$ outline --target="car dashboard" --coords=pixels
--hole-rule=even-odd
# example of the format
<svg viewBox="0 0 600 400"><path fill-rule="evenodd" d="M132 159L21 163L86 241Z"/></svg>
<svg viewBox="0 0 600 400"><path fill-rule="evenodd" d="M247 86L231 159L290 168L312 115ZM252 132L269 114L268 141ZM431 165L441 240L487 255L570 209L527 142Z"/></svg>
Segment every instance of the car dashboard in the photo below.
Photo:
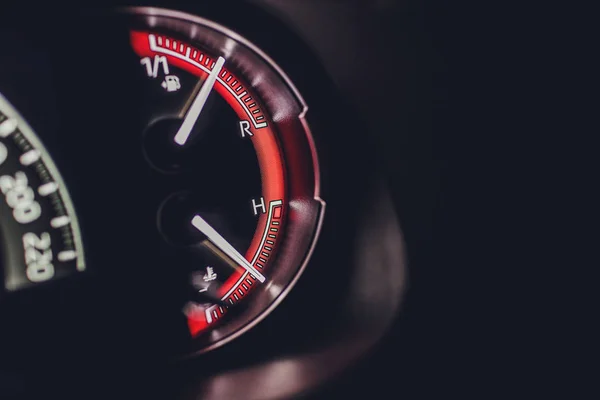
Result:
<svg viewBox="0 0 600 400"><path fill-rule="evenodd" d="M0 395L1 399L58 396L81 398L258 399L327 398L377 390L371 387L389 373L385 363L403 355L411 329L405 306L414 266L419 264L427 241L435 182L426 105L429 72L425 66L418 7L394 1L253 1L139 2L35 5L7 4L0 30L3 41L0 63L0 264L4 279L0 294Z"/></svg>

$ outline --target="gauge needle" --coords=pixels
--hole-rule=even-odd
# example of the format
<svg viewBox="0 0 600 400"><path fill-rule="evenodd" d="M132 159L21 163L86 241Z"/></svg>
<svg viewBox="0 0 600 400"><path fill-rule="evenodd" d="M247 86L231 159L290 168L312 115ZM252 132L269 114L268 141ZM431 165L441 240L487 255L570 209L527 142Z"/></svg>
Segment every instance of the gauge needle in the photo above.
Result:
<svg viewBox="0 0 600 400"><path fill-rule="evenodd" d="M258 271L230 244L200 216L196 215L192 220L192 225L206 236L210 242L211 242L229 257L243 267L247 272L253 274L262 283L267 279Z"/></svg>
<svg viewBox="0 0 600 400"><path fill-rule="evenodd" d="M230 267L235 271L240 271L240 267L236 261L229 257L213 243L207 239L201 243L206 248L211 252L216 255L221 259Z"/></svg>
<svg viewBox="0 0 600 400"><path fill-rule="evenodd" d="M202 111L217 78L225 62L224 57L219 57L208 77L201 88L185 116L183 122L175 136L175 142L182 146L186 143L190 135L191 131Z"/></svg>

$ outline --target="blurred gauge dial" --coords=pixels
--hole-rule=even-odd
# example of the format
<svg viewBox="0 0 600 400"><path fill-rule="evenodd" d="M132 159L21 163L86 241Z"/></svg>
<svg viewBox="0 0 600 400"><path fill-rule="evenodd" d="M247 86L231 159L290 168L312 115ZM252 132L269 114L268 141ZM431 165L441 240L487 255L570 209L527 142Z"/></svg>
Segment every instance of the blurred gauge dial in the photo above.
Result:
<svg viewBox="0 0 600 400"><path fill-rule="evenodd" d="M0 93L0 265L3 271L5 291L12 292L57 280L84 270L86 266L77 216L65 184L52 159L36 134L14 107Z"/></svg>

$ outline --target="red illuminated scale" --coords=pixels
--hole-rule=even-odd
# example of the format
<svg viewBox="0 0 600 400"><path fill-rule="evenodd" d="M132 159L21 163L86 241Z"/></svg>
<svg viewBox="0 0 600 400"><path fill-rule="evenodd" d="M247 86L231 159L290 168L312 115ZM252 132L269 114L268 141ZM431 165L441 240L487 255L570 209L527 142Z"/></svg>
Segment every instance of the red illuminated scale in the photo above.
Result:
<svg viewBox="0 0 600 400"><path fill-rule="evenodd" d="M273 259L284 228L287 202L285 188L286 187L283 155L278 144L274 126L259 99L247 83L228 69L226 65L221 69L213 89L223 97L236 113L241 121L247 121L249 136L255 149L261 174L263 195L266 212L259 216L255 232L250 245L245 254L245 258L259 271L267 270ZM201 78L206 79L214 67L217 57L168 36L144 31L131 31L130 36L131 45L138 56L143 57L165 56L169 63ZM221 288L219 294L226 303L234 304L242 299L255 287L259 284L255 277L247 272L240 272L232 275ZM188 324L192 336L199 334L226 314L228 308L214 305L206 309L199 307L195 310L187 310Z"/></svg>

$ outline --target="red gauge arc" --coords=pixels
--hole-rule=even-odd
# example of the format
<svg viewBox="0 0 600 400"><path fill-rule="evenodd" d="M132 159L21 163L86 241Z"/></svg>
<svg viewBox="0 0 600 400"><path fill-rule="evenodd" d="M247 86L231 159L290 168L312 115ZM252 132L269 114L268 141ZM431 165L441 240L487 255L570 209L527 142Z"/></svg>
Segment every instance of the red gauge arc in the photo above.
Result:
<svg viewBox="0 0 600 400"><path fill-rule="evenodd" d="M286 220L286 186L283 154L279 146L274 126L258 97L246 82L231 71L225 63L219 74L213 89L223 98L236 113L240 120L240 133L249 137L256 152L262 183L262 191L266 212L260 215L251 243L244 256L257 270L262 271L268 268L274 258ZM182 69L202 79L206 79L214 67L217 57L174 38L153 32L132 30L130 34L130 43L136 54L141 57L165 56L169 64ZM226 303L233 305L249 293L258 283L255 276L247 272L240 272L232 275L222 286L219 294ZM227 307L214 305L206 309L188 312L188 326L192 335L198 335L227 313Z"/></svg>

